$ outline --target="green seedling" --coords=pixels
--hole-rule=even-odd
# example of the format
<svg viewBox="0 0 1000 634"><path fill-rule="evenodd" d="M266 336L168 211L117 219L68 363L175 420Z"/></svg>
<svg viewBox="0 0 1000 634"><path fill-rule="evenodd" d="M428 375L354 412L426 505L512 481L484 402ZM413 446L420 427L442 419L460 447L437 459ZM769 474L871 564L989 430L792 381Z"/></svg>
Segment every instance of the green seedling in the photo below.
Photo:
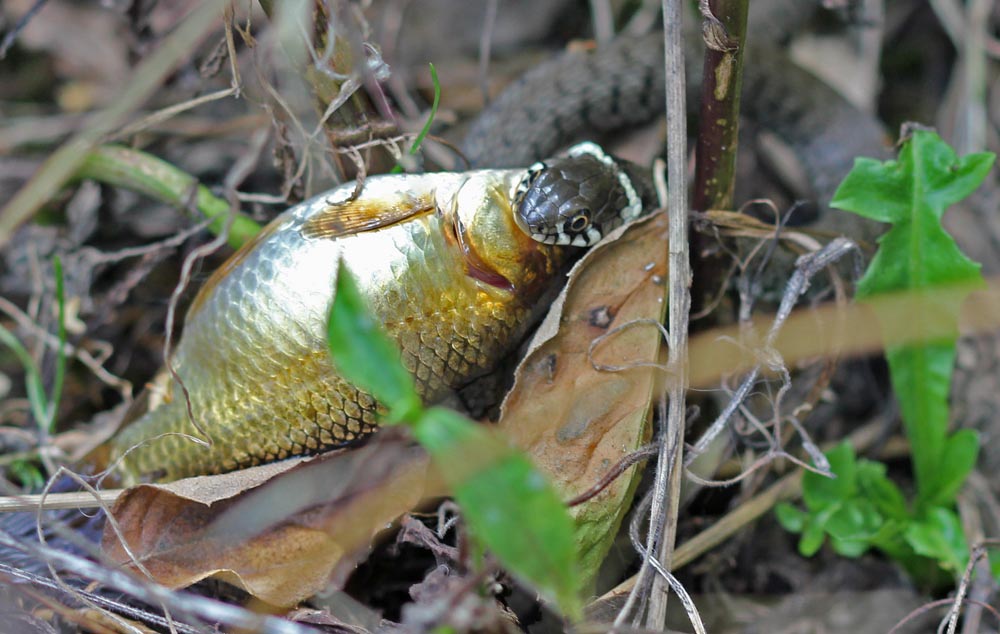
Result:
<svg viewBox="0 0 1000 634"><path fill-rule="evenodd" d="M832 206L892 225L879 241L879 249L858 286L858 300L896 292L908 292L926 298L919 309L900 314L888 310L876 311L885 342L890 377L910 446L917 493L909 503L887 477L884 464L856 459L850 446L842 445L827 454L835 480L809 473L803 479L804 511L785 504L777 509L779 521L789 530L802 534L798 549L805 555L815 554L828 535L836 552L856 557L874 546L902 564L915 578L931 585L941 582L941 572L957 575L963 570L969 554L955 508L955 497L976 463L980 443L974 430L963 429L950 434L948 398L956 352L958 312L966 295L984 284L978 264L966 257L940 223L946 208L971 194L989 173L995 157L987 152L960 157L933 132L918 129L903 143L898 159L884 162L860 157L833 197ZM918 337L944 321L952 334L945 337ZM909 339L916 330L918 343L897 343L905 330Z"/></svg>

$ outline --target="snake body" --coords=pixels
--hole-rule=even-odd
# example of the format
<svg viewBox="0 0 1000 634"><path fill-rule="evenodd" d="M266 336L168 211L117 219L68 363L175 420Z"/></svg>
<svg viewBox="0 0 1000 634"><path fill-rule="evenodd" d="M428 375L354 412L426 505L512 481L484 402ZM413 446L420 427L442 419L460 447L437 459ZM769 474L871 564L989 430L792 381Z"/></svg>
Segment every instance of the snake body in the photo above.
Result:
<svg viewBox="0 0 1000 634"><path fill-rule="evenodd" d="M636 38L625 37L592 51L569 51L533 69L504 91L473 123L461 148L474 166L499 166L526 165L574 141L596 134L607 133L648 122L664 112L663 34L653 33ZM782 50L770 44L750 45L744 66L742 112L760 129L772 133L791 150L805 173L817 200L827 202L857 156L883 157L887 154L885 129L876 118L854 106L812 74L792 64ZM695 84L701 72L699 55L688 54L689 96L697 95ZM781 3L799 19L812 11L808 2L785 3ZM768 16L757 16L758 21L768 25L770 13L778 13L782 5L770 3Z"/></svg>

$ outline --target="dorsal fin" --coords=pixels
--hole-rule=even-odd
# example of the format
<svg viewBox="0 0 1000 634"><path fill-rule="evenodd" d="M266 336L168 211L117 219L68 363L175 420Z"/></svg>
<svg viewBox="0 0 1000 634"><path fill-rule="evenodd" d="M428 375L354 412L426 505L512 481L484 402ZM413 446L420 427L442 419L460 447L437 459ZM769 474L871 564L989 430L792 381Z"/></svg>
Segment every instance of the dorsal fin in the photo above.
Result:
<svg viewBox="0 0 1000 634"><path fill-rule="evenodd" d="M375 198L364 196L330 204L304 222L300 230L302 236L308 238L333 239L339 237L377 229L398 223L418 215L431 211L436 207L432 193L420 196L407 193L400 193L391 197Z"/></svg>

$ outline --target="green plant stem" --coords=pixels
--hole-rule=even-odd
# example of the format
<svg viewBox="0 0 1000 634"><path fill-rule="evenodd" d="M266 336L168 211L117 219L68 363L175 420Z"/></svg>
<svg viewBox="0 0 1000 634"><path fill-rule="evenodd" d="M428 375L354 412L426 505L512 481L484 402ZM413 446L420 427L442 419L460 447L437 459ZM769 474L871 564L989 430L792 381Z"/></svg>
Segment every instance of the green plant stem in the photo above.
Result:
<svg viewBox="0 0 1000 634"><path fill-rule="evenodd" d="M24 369L26 390L32 414L35 418L37 423L40 427L46 419L46 407L44 390L42 386L41 374L32 357L13 333L0 325L0 342L7 346L16 356Z"/></svg>
<svg viewBox="0 0 1000 634"><path fill-rule="evenodd" d="M228 202L216 196L206 187L198 183L197 179L165 161L141 151L118 145L104 145L89 152L74 176L76 180L89 179L134 191L179 208L195 208L207 217L213 219L208 228L217 235L223 230L231 207ZM228 243L234 248L239 248L259 232L261 227L258 223L243 214L237 213L229 230Z"/></svg>
<svg viewBox="0 0 1000 634"><path fill-rule="evenodd" d="M415 138L409 149L408 154L412 156L418 152L419 148L430 129L437 112L440 100L441 89L439 80L436 69L433 63L428 64L434 90L433 100L428 118L421 130ZM398 162L389 173L403 173L403 166Z"/></svg>

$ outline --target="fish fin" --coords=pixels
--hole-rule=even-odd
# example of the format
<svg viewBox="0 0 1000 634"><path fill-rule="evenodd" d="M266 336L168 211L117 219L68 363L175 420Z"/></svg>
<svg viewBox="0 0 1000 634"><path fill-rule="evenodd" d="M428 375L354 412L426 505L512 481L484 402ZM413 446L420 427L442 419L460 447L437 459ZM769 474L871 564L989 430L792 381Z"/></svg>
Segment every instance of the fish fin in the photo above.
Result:
<svg viewBox="0 0 1000 634"><path fill-rule="evenodd" d="M415 216L431 211L436 207L433 195L417 196L410 194L401 194L395 197L378 199L367 198L363 196L341 202L331 203L304 222L300 230L302 236L307 238L328 239L379 229L407 220Z"/></svg>

